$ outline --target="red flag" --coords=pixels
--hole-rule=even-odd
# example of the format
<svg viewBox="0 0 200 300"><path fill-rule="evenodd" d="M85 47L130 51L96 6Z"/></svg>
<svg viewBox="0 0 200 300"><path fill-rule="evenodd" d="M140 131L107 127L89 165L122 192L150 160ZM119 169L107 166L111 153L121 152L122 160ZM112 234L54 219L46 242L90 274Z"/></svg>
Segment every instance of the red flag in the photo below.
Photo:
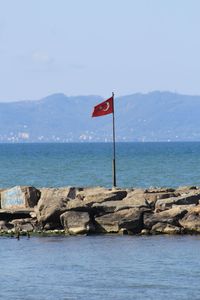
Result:
<svg viewBox="0 0 200 300"><path fill-rule="evenodd" d="M113 113L113 97L110 98L103 102L95 106L93 112L92 117L97 117Z"/></svg>

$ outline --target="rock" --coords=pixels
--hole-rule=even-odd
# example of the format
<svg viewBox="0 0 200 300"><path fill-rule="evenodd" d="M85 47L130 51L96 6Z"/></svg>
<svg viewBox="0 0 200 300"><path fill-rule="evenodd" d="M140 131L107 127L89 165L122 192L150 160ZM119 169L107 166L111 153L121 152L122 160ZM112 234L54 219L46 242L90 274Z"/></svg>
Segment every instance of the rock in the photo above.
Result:
<svg viewBox="0 0 200 300"><path fill-rule="evenodd" d="M161 193L159 194L164 193L170 193L175 192L175 189L173 188L150 188L148 189L147 189L143 192L148 193Z"/></svg>
<svg viewBox="0 0 200 300"><path fill-rule="evenodd" d="M74 235L79 234L83 234L88 233L94 231L94 227L90 219L90 217L88 213L87 212L73 211L67 211L60 216L61 223L67 233Z"/></svg>
<svg viewBox="0 0 200 300"><path fill-rule="evenodd" d="M0 189L0 210L1 208L1 193L5 190L1 189Z"/></svg>
<svg viewBox="0 0 200 300"><path fill-rule="evenodd" d="M10 224L14 225L15 230L20 231L29 232L33 231L33 228L34 230L36 224L36 220L35 220L31 218L27 218L25 219L15 219L10 222Z"/></svg>
<svg viewBox="0 0 200 300"><path fill-rule="evenodd" d="M135 207L149 207L150 205L147 199L149 197L145 197L147 196L144 192L144 191L139 190L136 190L128 192L127 196L122 201L122 205L131 205ZM120 206L120 203L119 202L118 207Z"/></svg>
<svg viewBox="0 0 200 300"><path fill-rule="evenodd" d="M114 201L121 200L126 197L127 193L127 191L126 190L114 189L111 190L103 188L98 187L96 188L87 188L77 194L77 196L78 198L83 200L84 204L91 206L95 203L99 203L109 201Z"/></svg>
<svg viewBox="0 0 200 300"><path fill-rule="evenodd" d="M73 200L69 200L66 205L66 209L68 210L81 211L90 212L92 211L91 207L82 200L81 200L78 198L77 198Z"/></svg>
<svg viewBox="0 0 200 300"><path fill-rule="evenodd" d="M177 192L182 193L180 194L185 193L183 194L191 192L191 190L198 190L198 187L194 186L181 186L177 188L176 191Z"/></svg>
<svg viewBox="0 0 200 300"><path fill-rule="evenodd" d="M0 221L0 232L6 232L14 227L15 226L5 221Z"/></svg>
<svg viewBox="0 0 200 300"><path fill-rule="evenodd" d="M144 225L146 229L150 229L157 223L166 223L177 226L179 225L179 220L184 217L184 216L187 212L187 209L183 208L179 207L172 208L168 210L157 213L145 213L144 216Z"/></svg>
<svg viewBox="0 0 200 300"><path fill-rule="evenodd" d="M129 196L131 197L127 197L119 201L120 200L101 202L103 203L95 203L91 206L98 212L98 215L101 215L107 213L111 213L126 209L135 208L140 208L144 207L145 208L149 208L150 206L144 197L138 198L136 196L136 198Z"/></svg>
<svg viewBox="0 0 200 300"><path fill-rule="evenodd" d="M15 186L15 187L5 190L1 193L1 207L2 209L21 208L32 208L37 205L38 201L40 197L40 191L37 189L33 187L27 187Z"/></svg>
<svg viewBox="0 0 200 300"><path fill-rule="evenodd" d="M176 192L173 192L176 190L167 188L157 189L153 188L155 189L151 189L143 190L139 189L133 190L128 192L127 197L123 200L128 199L132 200L132 205L145 206L152 207L150 208L154 209L156 201L160 199L165 199L167 198L180 196L180 194Z"/></svg>
<svg viewBox="0 0 200 300"><path fill-rule="evenodd" d="M118 232L122 229L125 229L133 233L139 233L143 228L143 211L137 208L131 208L129 209L125 209L117 212L104 215L100 217L95 218L96 223L98 232L114 233Z"/></svg>
<svg viewBox="0 0 200 300"><path fill-rule="evenodd" d="M66 211L67 209L67 203L72 199L76 197L76 192L77 192L75 188L67 187L69 188L45 188L41 190L41 197L36 208L35 209L36 215L38 222L42 224L43 227L44 225L48 223L51 228L48 229L56 229L60 227L61 226L60 221L60 215Z"/></svg>
<svg viewBox="0 0 200 300"><path fill-rule="evenodd" d="M172 197L176 197L180 196L180 194L171 192L167 193L147 193L146 192L145 197L151 207L154 209L156 204L158 200L171 198Z"/></svg>
<svg viewBox="0 0 200 300"><path fill-rule="evenodd" d="M197 206L192 208L191 208L188 212L179 222L182 227L188 232L193 232L200 233L200 205Z"/></svg>
<svg viewBox="0 0 200 300"><path fill-rule="evenodd" d="M152 228L151 233L155 234L156 233L173 234L180 234L182 232L182 228L180 228L180 227L165 223L159 222L160 223L156 223Z"/></svg>
<svg viewBox="0 0 200 300"><path fill-rule="evenodd" d="M149 235L150 233L150 231L146 229L142 229L141 234L142 235Z"/></svg>
<svg viewBox="0 0 200 300"><path fill-rule="evenodd" d="M172 207L172 205L184 205L195 204L197 205L200 199L200 193L190 192L191 193L180 195L182 196L169 198L167 199L157 200L155 207L158 210L164 210L168 209Z"/></svg>

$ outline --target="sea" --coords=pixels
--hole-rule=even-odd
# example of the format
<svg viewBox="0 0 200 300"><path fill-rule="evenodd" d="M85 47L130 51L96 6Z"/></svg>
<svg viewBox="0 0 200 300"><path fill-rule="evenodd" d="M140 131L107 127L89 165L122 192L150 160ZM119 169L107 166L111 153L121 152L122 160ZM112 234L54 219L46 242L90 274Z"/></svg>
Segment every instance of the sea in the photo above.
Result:
<svg viewBox="0 0 200 300"><path fill-rule="evenodd" d="M93 235L68 237L62 236L40 237L23 237L19 239L12 237L0 237L0 299L7 300L71 300L87 299L98 300L113 300L146 299L154 300L171 299L200 299L200 261L199 257L200 241L199 235L176 236L161 235L155 236L137 236ZM0 188L7 188L17 185L31 185L36 187L85 186L99 186L112 187L112 144L106 143L76 143L72 144L0 144ZM122 187L175 187L189 185L200 185L200 142L195 142L177 143L116 143L116 152L117 186Z"/></svg>
<svg viewBox="0 0 200 300"><path fill-rule="evenodd" d="M112 143L74 143L56 144L52 143L46 144L36 144L0 144L0 188L5 188L17 185L31 185L37 187L50 187L73 186L79 187L92 186L97 186L112 187L112 162L113 154ZM178 142L146 143L116 143L116 162L117 186L122 187L140 187L144 188L153 187L176 187L186 185L200 185L200 142Z"/></svg>

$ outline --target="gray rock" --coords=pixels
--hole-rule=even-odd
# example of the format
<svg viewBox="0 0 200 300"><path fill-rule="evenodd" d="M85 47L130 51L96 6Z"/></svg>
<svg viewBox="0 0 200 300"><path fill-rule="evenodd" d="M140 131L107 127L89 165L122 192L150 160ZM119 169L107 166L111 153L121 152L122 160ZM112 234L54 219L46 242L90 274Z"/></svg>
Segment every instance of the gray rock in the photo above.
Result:
<svg viewBox="0 0 200 300"><path fill-rule="evenodd" d="M60 215L66 211L67 209L67 204L70 200L71 199L76 197L76 189L74 188L69 187L65 188L49 188L41 189L41 197L36 208L35 209L36 215L38 222L42 224L43 226L47 223L52 224L52 228L49 229L56 229L56 228L61 226L60 221Z"/></svg>
<svg viewBox="0 0 200 300"><path fill-rule="evenodd" d="M127 196L127 197L119 201L120 200L101 202L103 203L94 203L92 206L92 208L94 208L98 211L99 215L107 213L111 213L126 209L135 208L140 208L144 207L145 208L149 208L150 206L149 204L143 196L139 197L135 197Z"/></svg>
<svg viewBox="0 0 200 300"><path fill-rule="evenodd" d="M29 232L33 231L36 226L37 221L35 220L37 219L28 218L24 218L26 219L15 219L10 222L10 225L11 223L14 227L16 232L17 231L21 232L21 231L25 232Z"/></svg>
<svg viewBox="0 0 200 300"><path fill-rule="evenodd" d="M181 186L177 188L176 191L177 192L181 193L181 194L185 193L183 194L191 192L191 190L198 190L198 187L196 186Z"/></svg>
<svg viewBox="0 0 200 300"><path fill-rule="evenodd" d="M165 194L166 193L171 193L177 191L173 188L166 188L162 187L164 188L150 188L145 190L145 193L157 193L155 194L160 193L160 194L163 193Z"/></svg>
<svg viewBox="0 0 200 300"><path fill-rule="evenodd" d="M67 211L60 216L61 223L67 233L72 235L89 233L94 231L94 226L91 221L90 218L89 214L87 212L73 211Z"/></svg>
<svg viewBox="0 0 200 300"><path fill-rule="evenodd" d="M182 227L188 232L193 232L200 233L200 205L197 206L192 208L191 208L188 212L179 222Z"/></svg>
<svg viewBox="0 0 200 300"><path fill-rule="evenodd" d="M165 223L177 226L179 225L179 220L184 217L184 216L187 212L187 209L179 207L172 208L168 210L157 213L144 213L144 225L146 229L150 229L157 223Z"/></svg>
<svg viewBox="0 0 200 300"><path fill-rule="evenodd" d="M97 231L101 232L112 233L116 233L120 231L121 229L125 229L133 233L139 233L143 228L143 213L140 209L136 208L131 208L129 209L125 209L117 212L104 215L100 217L95 218L95 219L97 226Z"/></svg>
<svg viewBox="0 0 200 300"><path fill-rule="evenodd" d="M90 212L92 211L91 206L90 206L84 202L85 201L78 199L80 198L75 198L77 199L69 200L66 205L66 210L67 210L71 211L69 210L80 211Z"/></svg>
<svg viewBox="0 0 200 300"><path fill-rule="evenodd" d="M200 199L200 193L193 192L189 192L191 193L180 195L182 196L169 198L167 199L157 200L155 208L158 210L164 210L168 209L172 207L172 205L184 205L195 204L197 205Z"/></svg>
<svg viewBox="0 0 200 300"><path fill-rule="evenodd" d="M83 200L83 203L88 205L91 206L95 203L99 203L109 201L114 201L121 200L126 197L127 193L127 191L126 190L114 189L111 190L103 188L98 187L96 188L87 188L77 194L77 196L78 198Z"/></svg>

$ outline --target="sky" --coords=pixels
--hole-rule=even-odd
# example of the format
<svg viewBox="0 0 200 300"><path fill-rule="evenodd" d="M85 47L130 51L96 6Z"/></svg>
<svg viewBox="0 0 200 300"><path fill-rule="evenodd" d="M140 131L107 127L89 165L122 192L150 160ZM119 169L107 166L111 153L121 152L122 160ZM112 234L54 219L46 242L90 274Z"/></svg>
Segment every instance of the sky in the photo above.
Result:
<svg viewBox="0 0 200 300"><path fill-rule="evenodd" d="M141 92L146 93L154 90L169 91L185 94L200 94L200 40L199 36L200 22L200 0L195 0L0 0L0 102L38 99L54 93L63 93L68 96L75 95L100 95L104 97L109 97L113 90L117 96Z"/></svg>

